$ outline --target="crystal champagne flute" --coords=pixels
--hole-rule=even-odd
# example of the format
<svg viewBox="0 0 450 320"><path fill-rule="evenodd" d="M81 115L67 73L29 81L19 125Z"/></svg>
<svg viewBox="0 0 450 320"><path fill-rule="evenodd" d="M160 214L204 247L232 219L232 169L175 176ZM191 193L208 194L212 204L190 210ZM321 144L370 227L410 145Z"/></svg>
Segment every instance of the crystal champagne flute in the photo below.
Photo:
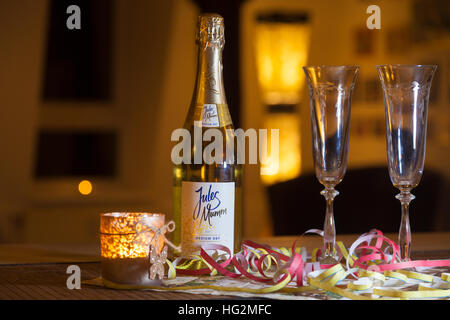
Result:
<svg viewBox="0 0 450 320"><path fill-rule="evenodd" d="M325 189L321 193L326 199L326 213L324 225L324 248L321 260L321 264L333 264L337 262L335 255L335 241L336 235L333 211L333 201L335 196L339 194L334 188L343 178L347 168L351 103L352 93L359 69L359 66L303 66L309 90L312 134L313 154L316 176Z"/></svg>
<svg viewBox="0 0 450 320"><path fill-rule="evenodd" d="M399 232L399 239L400 252L402 261L409 261L410 255L411 231L409 217L409 203L416 197L409 192L418 185L422 176L425 158L428 102L432 79L437 66L433 65L378 65L377 69L382 84L384 96L386 129L387 153L389 174L393 185L401 191L396 197L401 202L401 222Z"/></svg>

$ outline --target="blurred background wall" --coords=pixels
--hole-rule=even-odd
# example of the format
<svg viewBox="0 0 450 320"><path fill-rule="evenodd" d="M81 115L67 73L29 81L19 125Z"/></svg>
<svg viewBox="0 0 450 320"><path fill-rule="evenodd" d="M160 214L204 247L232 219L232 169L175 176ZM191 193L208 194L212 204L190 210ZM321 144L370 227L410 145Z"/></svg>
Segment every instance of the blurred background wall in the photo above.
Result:
<svg viewBox="0 0 450 320"><path fill-rule="evenodd" d="M320 195L321 186L315 178L312 160L308 97L301 66L308 64L356 64L361 67L354 93L351 126L349 169L340 186L335 209L337 232L363 233L374 227L387 231L397 231L400 219L400 208L388 175L386 164L383 97L375 66L384 63L439 64L431 91L425 173L411 207L412 231L449 230L450 130L449 107L450 93L450 15L447 1L427 1L413 0L379 1L350 0L338 1L278 1L274 0L220 1L169 0L165 1L133 0L55 1L47 0L1 0L0 5L0 150L0 242L98 242L99 213L109 211L157 211L172 215L171 131L182 126L193 90L196 65L195 31L198 13L205 11L215 11L225 16L226 42L224 56L225 87L234 123L241 128L280 128L280 167L268 176L261 176L259 166L246 166L244 185L244 237L254 237L281 234L299 234L310 228L321 228L324 215L324 202ZM72 3L81 7L81 30L68 30L65 25L68 15L65 10ZM366 9L372 3L381 7L381 30L368 30ZM86 190L78 185L84 180L89 181Z"/></svg>

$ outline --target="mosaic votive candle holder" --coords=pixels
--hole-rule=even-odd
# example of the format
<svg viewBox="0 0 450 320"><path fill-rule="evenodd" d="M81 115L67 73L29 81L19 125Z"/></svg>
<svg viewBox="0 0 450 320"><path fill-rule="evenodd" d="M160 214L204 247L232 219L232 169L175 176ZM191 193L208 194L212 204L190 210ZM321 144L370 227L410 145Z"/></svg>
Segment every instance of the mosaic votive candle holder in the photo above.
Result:
<svg viewBox="0 0 450 320"><path fill-rule="evenodd" d="M150 246L153 245L157 253L160 254L164 246L164 238L160 235L156 236L150 225L157 229L163 228L165 221L165 215L158 213L102 213L100 217L101 264L102 270L102 278L107 281L117 284L128 285L161 285L161 280L157 278L151 280L149 276L150 261L149 256Z"/></svg>

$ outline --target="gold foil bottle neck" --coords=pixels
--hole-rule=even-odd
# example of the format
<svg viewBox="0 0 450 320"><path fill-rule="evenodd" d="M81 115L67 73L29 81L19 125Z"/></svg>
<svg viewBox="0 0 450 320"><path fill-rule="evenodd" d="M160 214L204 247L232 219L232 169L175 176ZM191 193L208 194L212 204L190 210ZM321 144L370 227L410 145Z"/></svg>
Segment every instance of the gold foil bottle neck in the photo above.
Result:
<svg viewBox="0 0 450 320"><path fill-rule="evenodd" d="M212 13L207 13L199 16L198 21L198 32L197 39L198 43L202 45L203 49L209 46L214 46L222 48L225 42L224 31L224 21L223 17L218 14Z"/></svg>

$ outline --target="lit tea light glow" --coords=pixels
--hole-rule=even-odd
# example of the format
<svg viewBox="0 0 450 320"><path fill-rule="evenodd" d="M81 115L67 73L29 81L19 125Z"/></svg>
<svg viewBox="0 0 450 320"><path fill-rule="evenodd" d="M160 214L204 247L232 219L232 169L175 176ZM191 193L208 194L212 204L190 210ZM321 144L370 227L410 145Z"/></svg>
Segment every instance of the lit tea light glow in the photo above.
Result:
<svg viewBox="0 0 450 320"><path fill-rule="evenodd" d="M101 214L100 223L101 256L102 258L102 278L115 283L143 285L154 284L156 280L149 280L149 251L150 245L154 246L157 254L160 254L165 244L164 239L161 235L155 235L154 229L160 229L164 226L165 220L165 215L157 213L107 213Z"/></svg>
<svg viewBox="0 0 450 320"><path fill-rule="evenodd" d="M83 195L87 195L91 194L93 187L92 189L92 184L91 182L87 180L84 180L79 183L78 188L79 192Z"/></svg>

